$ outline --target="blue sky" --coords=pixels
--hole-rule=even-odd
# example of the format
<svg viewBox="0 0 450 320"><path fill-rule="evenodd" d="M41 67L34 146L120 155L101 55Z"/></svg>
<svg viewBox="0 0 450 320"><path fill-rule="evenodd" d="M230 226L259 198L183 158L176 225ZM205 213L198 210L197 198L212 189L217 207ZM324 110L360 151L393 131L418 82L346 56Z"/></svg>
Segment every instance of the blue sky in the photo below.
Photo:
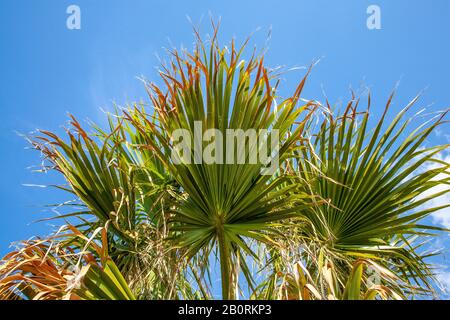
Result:
<svg viewBox="0 0 450 320"><path fill-rule="evenodd" d="M1 110L0 135L2 177L0 181L0 255L7 251L10 242L49 232L50 227L47 223L32 224L35 220L52 215L45 211L44 205L69 200L65 195L52 189L27 187L23 184L48 184L60 181L50 174L33 173L29 167L40 163L39 153L26 149L27 143L16 132L28 133L38 128L61 132L69 111L79 118L103 123L104 115L100 108L109 109L114 101L120 104L145 98L145 92L136 77L142 75L151 80L156 80L157 55L164 56L164 47L174 46L191 48L194 39L187 15L197 24L203 18L201 33L206 34L209 30L209 14L222 18L220 38L227 42L234 36L239 42L258 29L251 42L260 48L264 46L270 27L272 31L266 62L271 66L282 65L288 67L305 66L320 58L320 63L316 66L304 92L304 98L323 99L324 93L333 104L349 98L349 88L369 87L373 95L375 113L382 109L393 87L400 80L399 90L393 106L393 114L425 87L425 94L416 110L426 106L430 112L450 107L450 4L449 0L385 1L378 0L252 1L229 1L59 0L1 0L0 5L0 106ZM73 3L81 8L81 30L68 30L66 26L66 8ZM381 30L369 30L366 26L367 6L377 4L381 10ZM284 75L282 94L289 94L302 75L302 70ZM428 143L447 143L449 130L447 125ZM450 223L450 219L442 213L432 221ZM438 240L444 246L450 246L445 235ZM437 262L450 266L445 255ZM450 273L444 270L442 277L450 282ZM443 153L443 159L450 159L448 153Z"/></svg>

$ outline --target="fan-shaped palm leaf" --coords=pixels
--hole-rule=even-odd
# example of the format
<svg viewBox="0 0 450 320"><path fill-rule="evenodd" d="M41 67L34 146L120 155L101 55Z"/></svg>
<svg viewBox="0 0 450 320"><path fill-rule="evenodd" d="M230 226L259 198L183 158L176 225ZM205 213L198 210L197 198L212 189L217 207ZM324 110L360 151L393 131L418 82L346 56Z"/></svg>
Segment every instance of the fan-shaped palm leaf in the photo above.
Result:
<svg viewBox="0 0 450 320"><path fill-rule="evenodd" d="M445 194L449 189L433 193L433 188L438 185L449 185L450 180L449 171L450 165L439 160L436 155L448 147L447 145L426 147L425 142L434 129L442 123L445 113L438 115L433 119L420 124L418 115L404 120L405 116L417 98L397 114L389 124L385 125L385 121L392 95L382 116L376 123L373 130L369 130L369 111L358 113L357 108L359 101L351 100L342 116L334 117L329 110L316 133L312 130L313 137L310 148L301 150L298 161L298 174L304 181L308 181L311 192L328 201L328 204L319 204L301 212L309 223L303 225L300 232L310 240L316 239L318 243L317 255L334 256L337 264L348 270L351 260L345 263L346 259L360 257L379 259L405 281L411 281L432 288L428 279L432 276L429 266L424 262L419 246L413 243L415 236L426 235L439 228L421 223L421 219L436 211L450 206L446 204L436 207L424 206L428 201ZM438 164L430 169L429 163ZM415 127L410 129L412 123Z"/></svg>
<svg viewBox="0 0 450 320"><path fill-rule="evenodd" d="M153 149L188 197L171 210L173 214L174 230L180 232L177 237L180 246L188 248L188 255L193 256L217 243L220 254L223 298L235 297L234 286L230 284L230 277L241 254L254 254L244 238L267 241L266 232L273 223L292 217L297 211L293 204L302 198L301 194L291 192L293 185L285 186L287 177L280 173L276 179L273 174L263 174L266 163L251 163L249 159L258 150L244 145L233 150L228 149L225 139L219 143L218 136L214 136L216 147L223 147L223 155L232 155L234 161L206 163L201 161L175 163L166 151L174 148L173 133L177 130L185 130L192 142L196 139L197 129L202 136L208 129L215 129L224 137L228 138L229 130L265 130L269 133L279 131L280 142L278 155L281 162L292 155L293 150L299 146L305 122L296 123L300 118L309 118L308 105L296 108L305 79L301 82L293 96L280 103L276 113L272 108L275 97L275 88L270 84L274 79L263 64L263 57L253 58L247 62L240 60L244 47L236 51L233 41L230 51L220 49L214 35L208 50L200 40L193 55L186 53L183 57L176 51L172 52L174 60L160 75L167 86L165 90L152 83L147 83L148 91L156 112L156 123L143 110L136 108L128 112L128 117L147 139L145 145ZM197 161L195 146L188 149L188 156ZM201 141L202 151L212 141ZM245 160L242 164L237 160L240 155ZM250 278L247 268L243 266L244 273ZM245 265L245 259L240 259L241 263ZM155 144L155 136L159 144Z"/></svg>

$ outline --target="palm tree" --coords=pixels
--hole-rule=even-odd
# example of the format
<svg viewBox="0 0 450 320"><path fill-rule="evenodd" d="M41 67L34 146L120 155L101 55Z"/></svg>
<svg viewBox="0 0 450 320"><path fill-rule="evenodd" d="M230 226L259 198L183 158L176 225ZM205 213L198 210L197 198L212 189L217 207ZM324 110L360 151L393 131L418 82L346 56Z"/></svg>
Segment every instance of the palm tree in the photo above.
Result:
<svg viewBox="0 0 450 320"><path fill-rule="evenodd" d="M193 52L168 51L171 61L162 67L160 74L163 86L144 81L151 103L151 108L139 102L108 116L109 128L103 129L93 124L88 133L73 116L65 138L44 130L29 141L45 156L45 170L56 170L66 179L67 186L57 186L79 198L75 211L54 218L65 220L66 226L47 239L25 243L16 251L6 256L0 266L0 298L155 299L211 299L211 260L217 258L220 264L222 299L237 299L243 287L239 279L242 274L253 298L280 299L317 299L400 298L431 292L434 274L421 247L425 235L438 228L419 222L429 214L444 207L422 207L447 191L425 196L433 187L449 183L449 164L441 162L434 157L448 146L423 148L426 139L443 121L445 114L412 130L409 136L403 137L414 117L401 122L412 105L408 105L385 129L386 111L371 133L369 129L369 110L359 113L355 99L350 102L342 115L334 116L332 111L314 102L300 99L308 72L291 97L282 100L277 94L280 75L264 67L264 57L254 53L248 61L243 60L247 41L238 50L232 40L230 48L221 48L217 39L218 28L214 27L214 34L206 45L197 34L197 43ZM219 137L228 137L230 130L265 132L258 137L265 147L275 143L272 133L280 134L276 152L266 154L266 161L253 163L251 157L262 150L245 143L232 147ZM198 152L210 146L213 141L215 162L198 161ZM180 151L174 137L181 130L185 139L199 142ZM372 285L368 271L375 268L381 278L380 283ZM439 163L438 168L419 171L428 162ZM263 280L255 278L254 263L262 269ZM220 149L224 155L232 155L229 162L219 161ZM49 266L43 274L35 263L44 263ZM319 127L314 126L317 117L324 119ZM209 139L195 140L211 131ZM74 288L70 279L78 279Z"/></svg>
<svg viewBox="0 0 450 320"><path fill-rule="evenodd" d="M369 95L368 108L362 112L358 111L359 99L352 98L341 115L334 116L328 104L318 128L310 127L310 147L301 149L296 160L291 161L292 172L300 177L304 187L324 201L311 206L301 212L302 219L292 225L286 252L274 252L271 257L278 263L272 263L274 272L264 286L274 281L275 273L292 274L293 264L298 260L305 262L307 270L323 285L321 295L326 296L326 288L332 276L335 287L333 293L343 295L348 276L358 259L367 259L372 268L386 270L390 272L378 272L380 282L388 284L397 290L395 294L404 298L415 293L430 294L433 290L433 267L426 262L426 258L434 254L421 251L431 233L443 229L422 223L425 217L438 210L448 208L450 204L432 207L423 205L448 192L448 187L433 192L435 187L449 185L450 179L449 165L435 157L449 145L423 147L424 143L436 127L443 125L446 111L422 122L419 114L404 120L406 114L418 99L414 98L388 125L384 124L393 95L389 99L381 118L375 122L373 130L368 130L370 101ZM410 131L411 124L416 125Z"/></svg>
<svg viewBox="0 0 450 320"><path fill-rule="evenodd" d="M143 147L152 149L182 189L185 195L175 206L166 211L172 214L173 231L177 232L175 238L180 248L186 248L188 259L198 254L205 255L205 262L216 245L219 250L223 299L236 298L236 284L240 268L251 284L251 275L247 270L245 254L257 257L248 244L248 238L264 243L268 241L271 229L275 223L293 216L302 204L301 195L291 192L292 186L285 183L291 178L280 172L276 177L263 173L263 164L250 164L251 153L257 151L244 147L231 150L224 138L221 142L224 156L234 152L234 160L230 163L173 163L168 151L174 148L171 138L176 130L185 130L193 141L195 137L196 124L201 123L203 134L209 129L217 129L225 138L229 129L257 130L279 131L280 137L285 137L289 129L295 126L288 137L281 140L278 157L283 160L293 155L293 151L300 146L304 125L311 114L308 110L312 106L308 103L302 107L296 108L305 79L299 85L293 96L279 103L277 112L273 111L272 105L276 95L276 88L271 85L276 79L263 65L263 57L254 57L248 62L240 61L245 46L236 51L233 41L229 52L219 48L215 34L208 51L200 40L194 53L182 57L177 51L171 52L174 61L160 73L167 87L165 91L154 84L145 83L156 112L156 123L143 111L136 108L125 113L127 119L140 132L144 140ZM237 160L238 154L246 160L242 165ZM300 123L294 124L303 113L307 113ZM188 152L195 158L195 150L193 146ZM203 141L204 147L209 142Z"/></svg>

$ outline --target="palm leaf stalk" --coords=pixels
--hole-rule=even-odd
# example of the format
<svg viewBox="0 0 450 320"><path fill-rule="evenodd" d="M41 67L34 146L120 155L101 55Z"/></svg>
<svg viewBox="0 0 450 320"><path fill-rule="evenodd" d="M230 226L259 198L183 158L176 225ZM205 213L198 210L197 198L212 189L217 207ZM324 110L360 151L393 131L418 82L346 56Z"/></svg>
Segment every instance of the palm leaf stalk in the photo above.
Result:
<svg viewBox="0 0 450 320"><path fill-rule="evenodd" d="M288 271L283 272L279 271L273 274L264 282L260 285L259 290L255 292L255 299L298 300L359 300L392 299L399 300L403 299L400 291L396 291L398 278L393 273L370 260L359 259L354 262L345 282L341 284L336 277L336 271L334 265L330 262L326 262L320 272L324 282L317 282L302 262L298 261L291 266ZM365 271L369 268L375 269L390 281L385 284L378 284L372 283Z"/></svg>

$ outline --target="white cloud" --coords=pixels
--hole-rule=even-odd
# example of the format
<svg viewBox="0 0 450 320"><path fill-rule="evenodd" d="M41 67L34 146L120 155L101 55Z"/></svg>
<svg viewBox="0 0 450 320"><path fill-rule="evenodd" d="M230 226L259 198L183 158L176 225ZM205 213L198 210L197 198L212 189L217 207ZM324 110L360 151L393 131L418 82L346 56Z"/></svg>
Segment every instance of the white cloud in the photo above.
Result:
<svg viewBox="0 0 450 320"><path fill-rule="evenodd" d="M437 279L439 283L439 289L443 291L441 292L445 295L446 295L450 294L450 272L446 271L440 272L442 273L437 274Z"/></svg>
<svg viewBox="0 0 450 320"><path fill-rule="evenodd" d="M433 222L440 225L450 229L450 208L446 208L441 210L437 211L432 214ZM450 193L447 193L426 203L426 207L436 207L445 205L450 203ZM437 193L449 189L450 187L449 185L441 184L423 193L420 198L423 198ZM450 163L450 151L444 151L435 156L436 159L449 163ZM420 171L424 172L433 169L441 167L443 165L436 163L427 163ZM443 173L434 178L434 180L442 179L449 176ZM449 285L450 283L450 276L449 279ZM450 275L450 271L448 274Z"/></svg>
<svg viewBox="0 0 450 320"><path fill-rule="evenodd" d="M446 142L450 142L450 134L445 133L444 131L440 129L436 129L435 132L436 137L440 138L444 138L448 141Z"/></svg>

